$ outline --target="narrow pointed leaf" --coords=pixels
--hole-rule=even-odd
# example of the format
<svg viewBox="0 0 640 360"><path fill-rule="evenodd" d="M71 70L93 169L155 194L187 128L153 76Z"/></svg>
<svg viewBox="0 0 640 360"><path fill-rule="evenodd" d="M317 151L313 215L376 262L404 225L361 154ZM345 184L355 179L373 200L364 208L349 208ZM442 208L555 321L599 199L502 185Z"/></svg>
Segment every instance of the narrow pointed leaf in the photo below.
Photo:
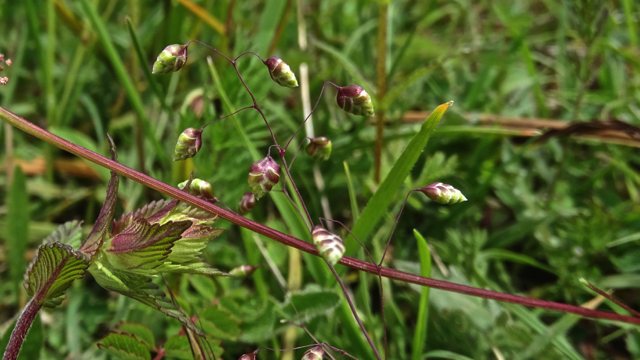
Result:
<svg viewBox="0 0 640 360"><path fill-rule="evenodd" d="M13 180L10 187L7 196L7 225L5 234L7 241L8 259L10 279L13 283L14 289L18 289L26 264L24 257L28 241L29 219L29 199L26 187L26 177L20 167L16 167Z"/></svg>
<svg viewBox="0 0 640 360"><path fill-rule="evenodd" d="M41 246L37 251L25 274L25 287L29 296L33 296L35 302L40 305L53 307L59 303L64 293L71 285L74 280L82 279L89 266L89 258L79 252L74 251L70 246L56 242Z"/></svg>
<svg viewBox="0 0 640 360"><path fill-rule="evenodd" d="M353 234L364 244L366 244L367 238L376 227L377 224L386 211L387 207L394 199L396 194L409 174L443 115L448 108L454 102L450 102L438 106L425 121L420 130L413 138L409 144L388 174L377 191L367 204L358 221L354 226L352 230ZM353 256L359 247L354 238L349 236L345 240L345 244L347 249L346 256Z"/></svg>
<svg viewBox="0 0 640 360"><path fill-rule="evenodd" d="M151 355L146 345L133 334L112 332L98 342L97 346L104 351L117 358L125 360L151 360Z"/></svg>

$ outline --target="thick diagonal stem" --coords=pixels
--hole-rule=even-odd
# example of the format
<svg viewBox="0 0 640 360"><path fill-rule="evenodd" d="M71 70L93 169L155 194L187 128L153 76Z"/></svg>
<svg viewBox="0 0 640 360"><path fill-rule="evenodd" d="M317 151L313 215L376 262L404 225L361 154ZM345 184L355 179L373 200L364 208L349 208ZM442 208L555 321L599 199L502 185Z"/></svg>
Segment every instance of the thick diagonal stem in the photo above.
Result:
<svg viewBox="0 0 640 360"><path fill-rule="evenodd" d="M316 256L320 256L312 244L283 233L248 219L212 204L107 158L63 139L0 107L0 118L18 128L44 141L115 172L169 196L205 211L215 214L226 220L277 241L287 246L291 246ZM526 306L576 314L590 318L611 320L640 325L640 318L584 308L579 306L565 304L529 298L472 287L424 277L384 267L345 256L339 263L356 270L365 271L375 275L380 274L391 279L458 293Z"/></svg>

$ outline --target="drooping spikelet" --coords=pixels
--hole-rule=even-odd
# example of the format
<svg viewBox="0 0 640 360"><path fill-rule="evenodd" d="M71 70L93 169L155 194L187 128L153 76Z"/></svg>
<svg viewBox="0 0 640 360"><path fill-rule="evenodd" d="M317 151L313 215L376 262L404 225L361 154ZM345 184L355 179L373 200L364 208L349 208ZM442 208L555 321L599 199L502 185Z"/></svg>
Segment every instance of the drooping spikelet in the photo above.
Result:
<svg viewBox="0 0 640 360"><path fill-rule="evenodd" d="M252 274L259 266L260 265L241 265L229 271L229 274L239 278L243 278Z"/></svg>
<svg viewBox="0 0 640 360"><path fill-rule="evenodd" d="M317 137L313 139L312 138L310 143L306 146L305 150L308 155L314 159L319 160L326 160L330 158L332 147L332 143L328 138L324 137Z"/></svg>
<svg viewBox="0 0 640 360"><path fill-rule="evenodd" d="M361 86L355 85L350 85L338 88L337 101L338 106L347 112L356 115L361 115L367 117L373 117L375 113L372 101L370 96Z"/></svg>
<svg viewBox="0 0 640 360"><path fill-rule="evenodd" d="M277 83L282 86L291 88L298 87L298 83L295 75L288 65L282 59L275 57L271 57L263 63L268 67L271 78Z"/></svg>
<svg viewBox="0 0 640 360"><path fill-rule="evenodd" d="M202 145L202 141L201 137L202 131L199 129L192 128L188 128L180 134L174 149L173 161L184 160L193 157L200 149Z"/></svg>
<svg viewBox="0 0 640 360"><path fill-rule="evenodd" d="M256 200L258 200L268 193L278 182L280 177L280 167L269 155L267 157L252 164L248 178L248 184L249 182L251 192L255 195Z"/></svg>
<svg viewBox="0 0 640 360"><path fill-rule="evenodd" d="M322 347L323 346L318 345L310 349L305 352L302 358L302 360L322 360L324 355L324 351Z"/></svg>
<svg viewBox="0 0 640 360"><path fill-rule="evenodd" d="M346 250L344 243L340 237L330 232L320 225L317 225L313 228L312 235L313 242L318 252L327 262L333 266L341 260Z"/></svg>
<svg viewBox="0 0 640 360"><path fill-rule="evenodd" d="M450 185L441 183L442 182L436 182L417 190L423 193L432 200L441 204L454 204L462 202L467 201L466 197L457 189Z"/></svg>
<svg viewBox="0 0 640 360"><path fill-rule="evenodd" d="M183 67L187 60L187 46L179 44L174 44L166 47L158 56L156 61L153 66L152 70L152 74L165 74L176 71Z"/></svg>
<svg viewBox="0 0 640 360"><path fill-rule="evenodd" d="M201 179L195 178L191 183L188 192L193 195L200 197L208 201L215 201L215 194L213 188L211 184ZM177 185L179 189L183 190L188 182L188 180Z"/></svg>
<svg viewBox="0 0 640 360"><path fill-rule="evenodd" d="M255 205L255 195L251 192L246 192L243 196L238 206L238 212L240 215L244 215L250 212L251 212Z"/></svg>

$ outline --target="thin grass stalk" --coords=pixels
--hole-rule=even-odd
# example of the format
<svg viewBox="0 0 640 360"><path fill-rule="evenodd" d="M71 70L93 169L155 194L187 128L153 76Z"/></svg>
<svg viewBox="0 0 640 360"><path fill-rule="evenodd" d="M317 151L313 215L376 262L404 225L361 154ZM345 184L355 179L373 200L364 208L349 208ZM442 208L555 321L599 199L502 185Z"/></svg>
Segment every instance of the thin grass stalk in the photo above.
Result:
<svg viewBox="0 0 640 360"><path fill-rule="evenodd" d="M320 256L312 244L250 220L233 212L226 210L151 177L77 145L59 137L39 127L0 106L0 118L23 131L39 139L142 184L166 195L207 212L217 215L221 218L277 241L284 245L293 247L316 256ZM364 271L377 275L379 273L383 276L395 280L473 296L531 307L576 314L586 317L597 319L604 319L640 325L640 318L632 317L609 312L587 309L583 307L524 297L477 288L424 277L384 267L346 256L341 259L339 263L355 270Z"/></svg>
<svg viewBox="0 0 640 360"><path fill-rule="evenodd" d="M388 4L384 1L379 2L378 23L377 46L377 97L378 104L382 104L386 93L387 84L386 79L387 29L388 25ZM378 107L376 119L376 139L374 151L374 180L376 184L380 184L381 164L381 160L384 138L384 132L385 110L383 107Z"/></svg>

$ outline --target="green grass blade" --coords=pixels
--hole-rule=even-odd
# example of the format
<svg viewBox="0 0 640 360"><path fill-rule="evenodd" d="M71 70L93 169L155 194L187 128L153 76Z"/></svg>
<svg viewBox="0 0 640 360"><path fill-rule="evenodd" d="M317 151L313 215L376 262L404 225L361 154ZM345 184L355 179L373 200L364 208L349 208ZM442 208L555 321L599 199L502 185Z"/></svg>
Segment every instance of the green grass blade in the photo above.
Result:
<svg viewBox="0 0 640 360"><path fill-rule="evenodd" d="M357 84L364 88L373 98L377 91L372 84L368 82L360 72L355 64L341 52L327 44L320 41L312 38L311 41L315 46L331 55L340 62L347 72L356 80Z"/></svg>
<svg viewBox="0 0 640 360"><path fill-rule="evenodd" d="M422 287L419 306L418 318L413 340L412 353L412 360L421 360L427 337L427 332L429 309L428 310L429 294L429 287ZM429 248L426 241L418 231L414 229L414 235L417 241L421 268L421 276L426 277L431 277L431 261Z"/></svg>
<svg viewBox="0 0 640 360"><path fill-rule="evenodd" d="M247 255L247 259L250 265L255 265L260 263L261 255L260 251L256 246L253 237L254 233L246 228L241 228L241 233L243 241ZM252 276L256 290L260 296L264 303L266 303L268 299L268 290L267 285L264 279L264 269L258 268L253 274Z"/></svg>
<svg viewBox="0 0 640 360"><path fill-rule="evenodd" d="M105 52L111 63L121 84L135 111L142 125L145 134L148 140L151 141L156 156L158 156L161 163L168 164L170 160L168 155L164 150L154 132L150 122L146 115L143 103L128 73L111 40L104 23L93 5L87 0L82 0L81 4L100 40L105 49Z"/></svg>
<svg viewBox="0 0 640 360"><path fill-rule="evenodd" d="M26 187L26 177L20 167L16 167L7 200L7 235L6 233L7 244L10 280L14 283L14 289L20 290L26 268L26 263L24 257L26 250L28 240L29 218L29 208L28 195Z"/></svg>
<svg viewBox="0 0 640 360"><path fill-rule="evenodd" d="M442 350L435 350L427 353L422 356L422 359L436 358L440 359L459 360L473 360L470 358L450 351Z"/></svg>
<svg viewBox="0 0 640 360"><path fill-rule="evenodd" d="M349 167L346 161L343 162L345 172L349 195L352 214L353 222L355 223L358 221L360 212L358 206L356 198L355 189L354 191L353 183Z"/></svg>
<svg viewBox="0 0 640 360"><path fill-rule="evenodd" d="M364 244L391 202L400 188L403 184L410 171L418 159L429 139L446 110L454 103L451 101L437 107L425 121L420 130L413 138L382 183L380 187L368 203L361 215L359 220L354 226L352 230L353 234ZM357 242L350 236L345 239L347 250L346 255L353 256L358 248Z"/></svg>
<svg viewBox="0 0 640 360"><path fill-rule="evenodd" d="M148 62L141 47L136 34L134 30L130 19L127 16L126 20L128 31L134 48L145 77L151 89L164 109L169 110L167 103L166 105L165 97L161 89L155 80L148 65Z"/></svg>
<svg viewBox="0 0 640 360"><path fill-rule="evenodd" d="M555 339L570 330L583 317L573 314L566 314L560 318L560 319L550 326L549 326L547 331L538 335L524 351L520 355L517 359L524 360L534 357Z"/></svg>

